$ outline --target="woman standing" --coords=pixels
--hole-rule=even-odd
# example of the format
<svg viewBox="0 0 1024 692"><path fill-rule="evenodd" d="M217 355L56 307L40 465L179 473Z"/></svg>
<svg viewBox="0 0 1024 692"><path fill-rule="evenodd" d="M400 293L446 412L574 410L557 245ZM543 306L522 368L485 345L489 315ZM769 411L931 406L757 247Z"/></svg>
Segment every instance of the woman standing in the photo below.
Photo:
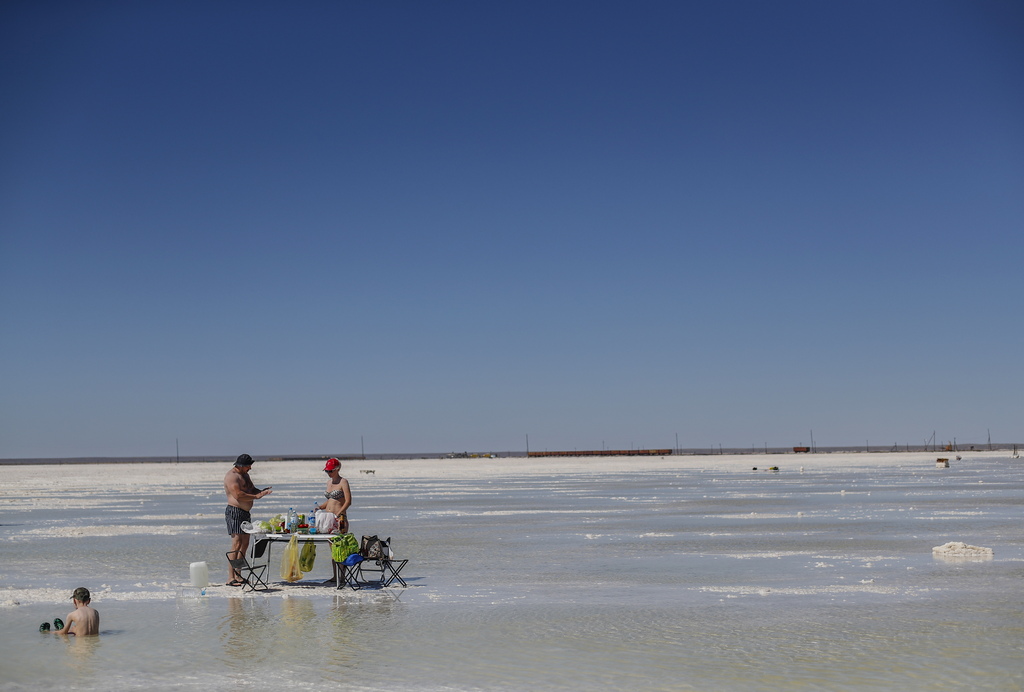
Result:
<svg viewBox="0 0 1024 692"><path fill-rule="evenodd" d="M341 533L349 533L349 528L346 513L351 503L351 493L348 481L340 475L341 463L335 458L331 458L326 463L324 470L330 477L324 495L326 499L318 508L331 512L338 518Z"/></svg>

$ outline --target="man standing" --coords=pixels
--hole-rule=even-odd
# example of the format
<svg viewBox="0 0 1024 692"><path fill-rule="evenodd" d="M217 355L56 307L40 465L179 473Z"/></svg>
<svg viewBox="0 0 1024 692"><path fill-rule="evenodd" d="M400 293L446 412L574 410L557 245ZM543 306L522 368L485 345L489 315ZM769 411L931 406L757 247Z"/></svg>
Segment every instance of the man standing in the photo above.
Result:
<svg viewBox="0 0 1024 692"><path fill-rule="evenodd" d="M231 538L231 552L239 551L241 557L246 553L249 543L249 534L241 529L241 523L251 521L250 511L255 501L271 493L271 487L260 490L255 487L248 475L254 461L249 454L241 454L224 477L224 486L227 497L225 516L228 532ZM245 583L229 562L229 586L240 586Z"/></svg>

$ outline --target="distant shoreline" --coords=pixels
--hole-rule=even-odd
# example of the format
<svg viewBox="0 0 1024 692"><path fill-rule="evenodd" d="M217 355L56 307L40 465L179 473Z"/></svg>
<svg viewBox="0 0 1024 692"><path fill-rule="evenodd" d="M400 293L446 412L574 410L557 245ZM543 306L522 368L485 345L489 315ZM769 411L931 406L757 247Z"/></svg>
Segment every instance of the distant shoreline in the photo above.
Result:
<svg viewBox="0 0 1024 692"><path fill-rule="evenodd" d="M986 443L957 444L952 449L944 445L915 446L907 445L871 446L815 447L806 451L794 451L795 447L779 448L766 447L756 448L708 448L667 450L663 456L774 455L786 455L801 456L821 454L878 453L924 453L949 454L979 452L1014 452L1024 447L1024 443ZM453 453L407 453L354 455L348 454L253 455L254 460L261 463L325 460L332 457L345 461L408 460L476 459L484 463L496 459L520 458L524 460L539 458L535 453L529 456L526 451L505 452ZM76 457L54 458L1 458L0 465L125 464L150 463L232 463L236 457L210 456L180 457ZM606 456L599 452L578 452L566 450L549 452L541 458L592 457ZM636 450L634 455L616 449L615 457L622 458L650 456L650 450Z"/></svg>

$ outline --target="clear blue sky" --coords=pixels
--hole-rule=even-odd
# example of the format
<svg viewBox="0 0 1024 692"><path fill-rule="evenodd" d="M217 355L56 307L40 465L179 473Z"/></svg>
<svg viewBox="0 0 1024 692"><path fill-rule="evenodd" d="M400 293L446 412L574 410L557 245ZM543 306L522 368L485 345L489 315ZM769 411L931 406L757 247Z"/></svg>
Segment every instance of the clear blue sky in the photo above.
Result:
<svg viewBox="0 0 1024 692"><path fill-rule="evenodd" d="M920 444L936 430L938 439L1024 441L1024 368L1024 4L1009 1L837 2L533 2L32 2L0 6L0 457L174 455L176 438L182 455L359 452L451 451L546 449L664 447L777 446L814 442L820 445Z"/></svg>

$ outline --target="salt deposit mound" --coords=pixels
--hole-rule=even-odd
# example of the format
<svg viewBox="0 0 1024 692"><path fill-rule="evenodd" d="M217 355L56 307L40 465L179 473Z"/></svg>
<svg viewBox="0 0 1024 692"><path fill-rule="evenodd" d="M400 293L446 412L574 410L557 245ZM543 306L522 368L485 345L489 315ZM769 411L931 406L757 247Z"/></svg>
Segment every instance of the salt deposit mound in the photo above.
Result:
<svg viewBox="0 0 1024 692"><path fill-rule="evenodd" d="M933 556L945 558L960 559L986 559L991 560L994 556L994 551L990 548L969 545L963 542L949 542L941 546L933 547Z"/></svg>

